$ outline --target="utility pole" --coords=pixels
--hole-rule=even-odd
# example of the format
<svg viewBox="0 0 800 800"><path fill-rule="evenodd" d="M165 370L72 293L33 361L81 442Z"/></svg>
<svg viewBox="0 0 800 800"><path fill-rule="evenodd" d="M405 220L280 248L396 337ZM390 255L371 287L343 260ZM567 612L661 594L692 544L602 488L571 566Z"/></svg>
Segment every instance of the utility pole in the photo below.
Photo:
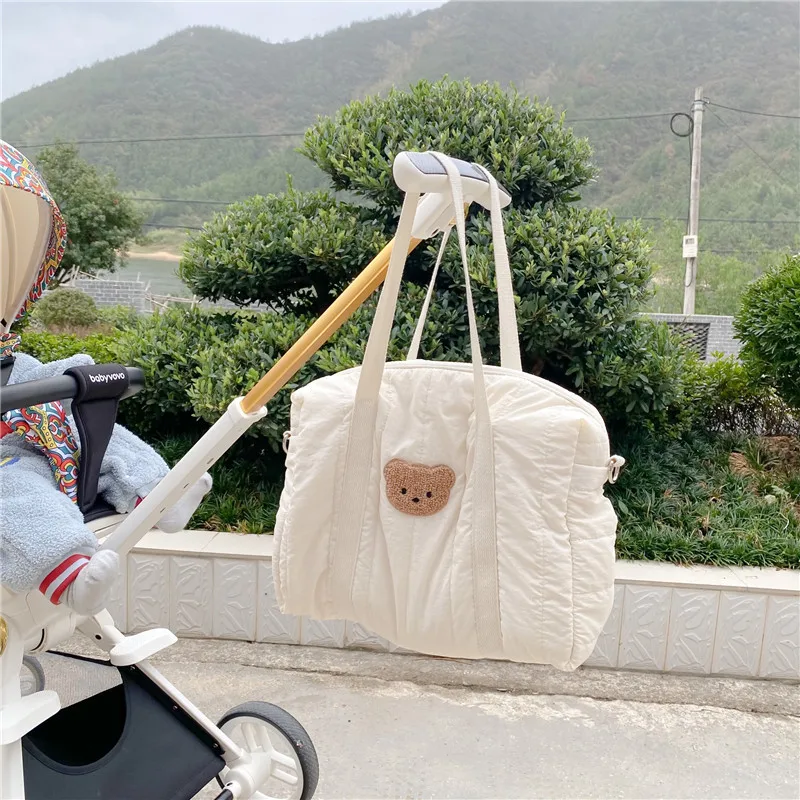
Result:
<svg viewBox="0 0 800 800"><path fill-rule="evenodd" d="M702 87L696 87L693 108L693 121L689 220L687 235L683 238L683 256L686 261L684 287L683 315L692 315L695 311L695 303L697 268L700 187L701 150L701 144L703 113L705 105Z"/></svg>

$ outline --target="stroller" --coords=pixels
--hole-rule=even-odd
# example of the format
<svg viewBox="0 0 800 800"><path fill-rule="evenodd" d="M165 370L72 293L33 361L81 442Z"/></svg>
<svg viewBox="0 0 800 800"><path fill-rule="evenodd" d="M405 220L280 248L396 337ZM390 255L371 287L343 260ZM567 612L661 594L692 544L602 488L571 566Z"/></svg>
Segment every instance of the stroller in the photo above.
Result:
<svg viewBox="0 0 800 800"><path fill-rule="evenodd" d="M151 657L178 640L168 629L152 629L127 637L115 625L109 611L82 618L63 605L53 605L38 590L19 595L2 586L0 598L0 800L59 798L65 800L189 800L216 778L220 788L217 800L275 797L273 787L297 800L310 800L318 781L318 760L312 742L301 724L285 711L269 703L249 702L232 709L215 725L150 663ZM125 556L158 520L161 513L183 495L251 425L266 415L266 404L383 281L394 243L390 242L245 397L234 399L223 415L146 498L117 524L108 525L115 512L97 496L97 471L89 466L101 462L119 402L141 390L145 379L140 369L111 364L82 367L86 378L79 381L74 373L6 386L14 357L3 361L1 412L53 401L72 400L72 414L83 419L81 467L78 478L78 501L85 521L101 539L101 546ZM51 652L78 630L108 654L108 660L95 662L119 673L118 685L61 709L60 695L46 687L35 655ZM401 190L424 194L412 226L412 247L448 227L454 214L447 175L439 161L429 153L400 153L393 163L394 178ZM19 209L12 208L9 196L24 193L0 191L6 232L23 226L52 231L52 206L25 198ZM465 202L490 207L488 179L473 164L455 160L463 179ZM98 395L87 390L93 370L108 372L109 365L121 378ZM501 204L508 205L511 197L501 189Z"/></svg>

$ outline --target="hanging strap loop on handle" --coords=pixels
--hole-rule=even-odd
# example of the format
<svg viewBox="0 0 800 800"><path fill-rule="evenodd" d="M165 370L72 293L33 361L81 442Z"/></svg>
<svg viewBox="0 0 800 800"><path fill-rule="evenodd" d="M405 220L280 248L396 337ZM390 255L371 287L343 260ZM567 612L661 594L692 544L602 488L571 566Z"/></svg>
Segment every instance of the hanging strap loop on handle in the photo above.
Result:
<svg viewBox="0 0 800 800"><path fill-rule="evenodd" d="M522 371L518 329L513 291L513 285L503 225L499 186L490 172L482 167L475 165L485 176L490 187L490 212L498 301L500 345L500 362L502 367L518 371ZM414 360L418 358L419 349L431 303L436 281L452 227L452 224L444 232L440 248L431 277L426 296L407 356L407 360Z"/></svg>
<svg viewBox="0 0 800 800"><path fill-rule="evenodd" d="M383 288L381 292L366 347L358 388L356 394L356 403L367 398L374 400L378 395L389 344L401 281L408 252L411 243L413 226L420 195L409 193L404 198L393 247Z"/></svg>
<svg viewBox="0 0 800 800"><path fill-rule="evenodd" d="M440 267L452 228L452 224L446 228L443 234L440 247L431 277L426 295L409 349L406 358L408 360L417 360L426 321Z"/></svg>

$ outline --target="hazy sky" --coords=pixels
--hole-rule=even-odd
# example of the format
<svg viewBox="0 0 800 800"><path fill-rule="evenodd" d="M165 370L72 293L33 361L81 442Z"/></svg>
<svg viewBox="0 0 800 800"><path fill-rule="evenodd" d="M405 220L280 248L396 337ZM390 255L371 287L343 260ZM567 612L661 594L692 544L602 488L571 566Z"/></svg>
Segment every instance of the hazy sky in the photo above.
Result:
<svg viewBox="0 0 800 800"><path fill-rule="evenodd" d="M130 2L126 0L96 0L92 2L38 2L34 0L0 0L0 25L2 40L2 72L0 76L0 97L5 98L63 75L77 68L150 46L166 36L191 25L217 25L257 36L268 41L294 40L328 31L353 22L408 11L420 11L441 6L445 0L372 0L359 2L350 0L271 2L267 0L238 1Z"/></svg>

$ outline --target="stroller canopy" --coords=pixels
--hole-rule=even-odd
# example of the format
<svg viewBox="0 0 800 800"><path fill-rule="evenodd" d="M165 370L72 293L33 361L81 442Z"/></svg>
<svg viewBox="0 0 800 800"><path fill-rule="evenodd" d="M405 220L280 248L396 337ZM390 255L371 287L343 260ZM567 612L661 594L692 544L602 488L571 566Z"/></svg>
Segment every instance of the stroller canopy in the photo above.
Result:
<svg viewBox="0 0 800 800"><path fill-rule="evenodd" d="M44 181L29 160L15 148L0 139L0 334L7 333L12 323L23 317L41 296L52 278L63 256L66 240L66 227L63 218Z"/></svg>

